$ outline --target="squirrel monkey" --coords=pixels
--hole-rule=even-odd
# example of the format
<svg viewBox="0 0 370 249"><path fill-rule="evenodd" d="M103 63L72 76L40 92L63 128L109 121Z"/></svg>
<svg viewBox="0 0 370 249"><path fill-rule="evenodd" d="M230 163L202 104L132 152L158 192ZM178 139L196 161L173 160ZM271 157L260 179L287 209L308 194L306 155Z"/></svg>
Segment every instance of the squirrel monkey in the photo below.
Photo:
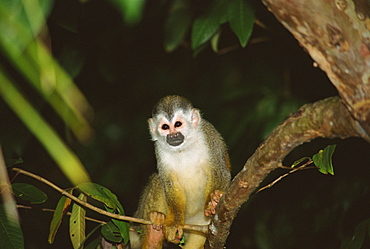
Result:
<svg viewBox="0 0 370 249"><path fill-rule="evenodd" d="M140 199L139 206L135 216L152 221L153 225L142 225L141 248L161 248L164 240L174 243L179 243L183 233L182 226L186 224L197 225L208 225L210 221L209 215L215 214L215 208L223 192L231 180L229 157L226 146L221 136L211 124L201 117L199 110L194 108L188 99L175 95L162 98L153 108L152 117L148 120L151 137L155 144L155 151L157 162L158 173L152 175ZM185 231L185 248L194 249L203 248L206 238L203 234L190 231Z"/></svg>

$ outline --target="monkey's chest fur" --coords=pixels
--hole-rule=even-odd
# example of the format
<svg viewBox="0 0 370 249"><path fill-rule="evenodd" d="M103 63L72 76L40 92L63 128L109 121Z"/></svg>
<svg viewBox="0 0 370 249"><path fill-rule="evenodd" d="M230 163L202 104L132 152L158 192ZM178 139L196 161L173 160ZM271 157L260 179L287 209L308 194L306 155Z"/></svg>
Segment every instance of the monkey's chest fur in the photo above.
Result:
<svg viewBox="0 0 370 249"><path fill-rule="evenodd" d="M202 143L197 143L185 150L170 153L163 151L161 153L161 168L157 169L160 171L163 170L171 173L171 179L176 179L178 190L184 194L185 202L185 221L189 224L209 224L209 219L204 214L204 209L210 193L212 191L209 187L207 183L211 181L210 168L212 167L210 158L204 155L209 155L209 152L206 146Z"/></svg>

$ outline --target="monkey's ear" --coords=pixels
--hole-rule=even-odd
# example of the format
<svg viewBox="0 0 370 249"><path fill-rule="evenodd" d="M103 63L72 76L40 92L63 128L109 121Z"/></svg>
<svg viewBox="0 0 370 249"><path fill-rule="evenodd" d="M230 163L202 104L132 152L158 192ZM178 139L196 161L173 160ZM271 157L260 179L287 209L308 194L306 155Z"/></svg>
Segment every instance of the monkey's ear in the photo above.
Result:
<svg viewBox="0 0 370 249"><path fill-rule="evenodd" d="M200 122L201 118L199 110L194 108L193 110L192 108L191 122L194 128L198 127L198 126Z"/></svg>
<svg viewBox="0 0 370 249"><path fill-rule="evenodd" d="M155 133L156 131L156 126L154 120L151 118L149 118L148 121L150 132Z"/></svg>

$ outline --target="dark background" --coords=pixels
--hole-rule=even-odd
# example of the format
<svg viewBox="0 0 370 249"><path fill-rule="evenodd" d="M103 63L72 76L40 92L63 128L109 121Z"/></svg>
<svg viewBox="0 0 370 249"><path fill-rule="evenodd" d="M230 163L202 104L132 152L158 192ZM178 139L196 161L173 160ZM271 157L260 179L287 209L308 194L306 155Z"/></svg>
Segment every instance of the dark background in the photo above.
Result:
<svg viewBox="0 0 370 249"><path fill-rule="evenodd" d="M151 108L162 97L169 94L176 94L186 96L222 134L229 148L234 175L240 170L247 159L273 128L303 104L336 95L336 91L324 73L318 68L313 67L313 61L292 36L275 19L259 1L255 5L257 19L266 25L267 29L255 26L250 42L246 48L237 47L226 53L215 54L209 46L195 57L189 45L189 39L178 49L171 53L164 52L163 43L163 26L169 9L162 2L148 1L142 21L134 26L124 25L121 14L107 1L90 0L85 4L70 0L57 0L48 21L51 46L54 55L71 75L94 109L92 120L95 135L89 143L82 145L68 138L62 122L46 103L31 89L27 89L30 99L59 133L66 139L83 162L93 181L108 188L117 194L128 215L132 215L135 211L140 192L145 185L148 176L156 170L153 145L150 139L146 121L151 115ZM318 139L293 151L284 162L287 166L303 156L311 156L329 144L338 144L333 160L335 176L326 176L315 170L300 171L284 179L271 188L254 195L242 208L235 221L227 244L227 248L339 248L341 241L352 235L357 224L369 217L370 203L370 186L369 181L370 145L360 139L334 140ZM25 169L45 177L63 188L67 188L71 185L46 152L6 105L0 99L1 131L1 142L7 159L23 157ZM20 210L26 248L70 248L67 219L62 225L53 245L47 243L48 231L52 213L35 210ZM36 207L54 208L60 196L57 192L25 176L18 176L15 182L31 182L47 193L50 199L44 204ZM240 43L228 26L224 24L219 48L234 47ZM287 171L277 169L263 182L264 186ZM105 219L89 211L89 216ZM363 248L370 248L368 238ZM88 230L96 225L88 222Z"/></svg>

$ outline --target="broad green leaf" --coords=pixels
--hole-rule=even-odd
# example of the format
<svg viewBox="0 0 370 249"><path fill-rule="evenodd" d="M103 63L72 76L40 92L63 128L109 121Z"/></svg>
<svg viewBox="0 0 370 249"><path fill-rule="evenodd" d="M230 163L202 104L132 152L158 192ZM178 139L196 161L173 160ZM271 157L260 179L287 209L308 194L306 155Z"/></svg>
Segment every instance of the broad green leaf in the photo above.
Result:
<svg viewBox="0 0 370 249"><path fill-rule="evenodd" d="M177 48L184 39L191 25L192 18L192 14L188 6L186 6L186 2L181 0L177 0L179 1L175 1L173 5L166 21L164 31L165 31L164 46L167 52L171 52Z"/></svg>
<svg viewBox="0 0 370 249"><path fill-rule="evenodd" d="M332 163L332 156L335 150L336 146L337 145L329 145L323 150L321 150L311 158L313 159L315 165L318 167L320 172L324 174L329 174L327 173L334 175L334 171Z"/></svg>
<svg viewBox="0 0 370 249"><path fill-rule="evenodd" d="M43 203L47 200L47 195L42 191L36 187L32 185L25 183L13 183L11 185L15 196L22 198L24 200L30 201L32 204L36 204Z"/></svg>
<svg viewBox="0 0 370 249"><path fill-rule="evenodd" d="M191 38L191 46L193 50L194 50L203 44L209 41L215 34L219 28L220 24L221 24L227 21L226 5L226 1L221 0L216 2L216 3L210 10L210 11L196 19L193 24Z"/></svg>
<svg viewBox="0 0 370 249"><path fill-rule="evenodd" d="M71 199L66 197L67 196L62 196L58 202L57 206L53 215L52 222L51 220L50 226L48 240L48 241L51 245L53 243L57 232L59 228L63 218L67 211L71 203ZM74 189L70 190L69 189L68 193L72 194L73 190Z"/></svg>
<svg viewBox="0 0 370 249"><path fill-rule="evenodd" d="M107 224L106 224L102 227L101 232L105 239L108 241L116 243L121 243L122 239L119 228L112 222L107 222Z"/></svg>
<svg viewBox="0 0 370 249"><path fill-rule="evenodd" d="M110 208L114 210L114 212L119 208L116 204L114 200L112 200L110 196L108 196L105 190L106 188L100 185L95 183L87 182L88 183L83 183L78 185L78 188L85 194L90 197L103 203Z"/></svg>
<svg viewBox="0 0 370 249"><path fill-rule="evenodd" d="M126 23L130 25L134 24L140 21L140 20L142 16L143 9L145 2L145 0L111 0L111 2L115 4L120 12L121 12L124 18L125 22Z"/></svg>
<svg viewBox="0 0 370 249"><path fill-rule="evenodd" d="M23 249L24 247L24 243L23 234L19 224L17 221L6 216L4 208L4 205L0 204L0 248L9 249Z"/></svg>
<svg viewBox="0 0 370 249"><path fill-rule="evenodd" d="M82 243L85 239L85 220L86 210L78 204L74 203L72 209L69 225L69 229L71 241L74 249L79 249ZM86 202L87 198L83 193L81 193L78 198L83 201Z"/></svg>
<svg viewBox="0 0 370 249"><path fill-rule="evenodd" d="M123 208L121 204L118 200L117 196L109 190L109 189L99 185L100 188L106 195L114 204L118 209L118 213L124 215L125 215L124 212Z"/></svg>
<svg viewBox="0 0 370 249"><path fill-rule="evenodd" d="M227 6L227 15L231 28L238 37L242 47L245 47L251 35L253 28L255 18L253 9L246 0L231 0Z"/></svg>
<svg viewBox="0 0 370 249"><path fill-rule="evenodd" d="M129 241L129 230L130 226L128 222L126 221L119 220L115 219L112 219L112 220L117 227L119 228L121 235L122 236L124 240L124 244L127 244ZM121 204L118 200L117 196L114 194L108 189L104 187L102 187L102 189L107 195L115 204L118 208L118 214L122 215L126 215L125 214L124 210ZM108 211L112 212L114 210L107 208Z"/></svg>
<svg viewBox="0 0 370 249"><path fill-rule="evenodd" d="M210 18L206 16L201 16L196 19L193 24L192 33L192 42L191 40L193 50L210 40L214 34L215 34L219 27L218 18L216 19Z"/></svg>
<svg viewBox="0 0 370 249"><path fill-rule="evenodd" d="M304 157L300 159L295 161L291 166L291 168L293 168L300 164L304 161L310 159L310 157Z"/></svg>

